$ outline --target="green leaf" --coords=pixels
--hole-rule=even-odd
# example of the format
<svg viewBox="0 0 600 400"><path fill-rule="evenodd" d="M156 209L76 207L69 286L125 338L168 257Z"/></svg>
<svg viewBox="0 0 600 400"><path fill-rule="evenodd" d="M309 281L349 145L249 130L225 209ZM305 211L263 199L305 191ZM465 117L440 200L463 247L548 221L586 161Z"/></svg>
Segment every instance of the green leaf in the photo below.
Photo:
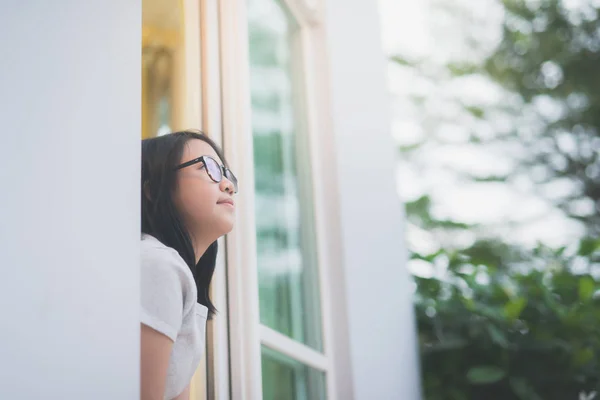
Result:
<svg viewBox="0 0 600 400"><path fill-rule="evenodd" d="M433 253L424 255L422 254L416 253L412 253L411 258L412 259L417 259L425 261L432 263L439 255L444 254L444 251L445 250L441 249Z"/></svg>
<svg viewBox="0 0 600 400"><path fill-rule="evenodd" d="M510 345L504 333L493 324L487 324L486 328L487 328L489 334L493 342L504 348L506 348Z"/></svg>
<svg viewBox="0 0 600 400"><path fill-rule="evenodd" d="M597 251L600 251L600 239L593 239L588 238L581 240L579 249L578 254L582 256L588 256Z"/></svg>
<svg viewBox="0 0 600 400"><path fill-rule="evenodd" d="M432 202L430 196L424 195L415 200L405 203L406 210L408 214L412 214L421 215L428 213L431 207Z"/></svg>
<svg viewBox="0 0 600 400"><path fill-rule="evenodd" d="M514 321L518 319L527 303L527 299L523 297L518 298L510 301L504 307L504 314L509 320Z"/></svg>
<svg viewBox="0 0 600 400"><path fill-rule="evenodd" d="M396 55L391 57L391 61L403 66L416 67L419 63L416 61L410 60L404 57L399 55Z"/></svg>
<svg viewBox="0 0 600 400"><path fill-rule="evenodd" d="M585 348L577 350L573 357L573 361L574 365L579 367L587 364L594 359L594 353L593 349L589 348Z"/></svg>
<svg viewBox="0 0 600 400"><path fill-rule="evenodd" d="M470 383L478 385L482 385L494 383L499 381L506 376L506 372L502 368L495 366L478 366L470 369L467 373L467 379Z"/></svg>
<svg viewBox="0 0 600 400"><path fill-rule="evenodd" d="M482 108L473 106L466 106L465 109L475 117L479 119L481 119L485 116L485 112Z"/></svg>
<svg viewBox="0 0 600 400"><path fill-rule="evenodd" d="M420 148L424 143L425 142L419 142L414 144L399 146L399 148L398 148L401 153L406 153L411 152Z"/></svg>
<svg viewBox="0 0 600 400"><path fill-rule="evenodd" d="M516 378L512 377L509 381L511 387L514 393L522 400L543 400L535 391L533 387L526 379L522 378Z"/></svg>
<svg viewBox="0 0 600 400"><path fill-rule="evenodd" d="M493 306L489 306L484 303L474 303L474 307L473 311L494 321L504 321L504 317L503 312L500 308Z"/></svg>
<svg viewBox="0 0 600 400"><path fill-rule="evenodd" d="M437 227L449 229L459 229L464 230L473 228L473 225L465 223L453 221L451 220L439 220L434 222L437 226Z"/></svg>
<svg viewBox="0 0 600 400"><path fill-rule="evenodd" d="M477 73L480 69L479 65L474 64L462 63L451 63L447 65L447 68L453 76L462 76L469 75Z"/></svg>
<svg viewBox="0 0 600 400"><path fill-rule="evenodd" d="M555 254L558 256L562 256L567 248L567 246L563 246L559 248L555 251Z"/></svg>
<svg viewBox="0 0 600 400"><path fill-rule="evenodd" d="M593 296L595 288L595 282L591 276L585 276L579 279L579 290L578 288L579 299L582 301L586 301L590 300Z"/></svg>

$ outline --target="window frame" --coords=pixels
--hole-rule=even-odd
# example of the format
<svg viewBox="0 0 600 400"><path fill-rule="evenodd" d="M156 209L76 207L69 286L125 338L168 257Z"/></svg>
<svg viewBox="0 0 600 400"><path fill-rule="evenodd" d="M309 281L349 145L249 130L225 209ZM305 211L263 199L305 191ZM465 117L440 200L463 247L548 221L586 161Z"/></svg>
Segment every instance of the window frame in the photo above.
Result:
<svg viewBox="0 0 600 400"><path fill-rule="evenodd" d="M235 230L220 244L225 245L225 252L221 252L213 280L212 293L220 313L208 324L208 398L241 400L262 398L261 345L266 346L313 368L325 372L328 399L336 400L335 371L331 302L330 275L335 275L333 265L339 266L339 254L329 249L332 243L326 234L332 231L325 226L330 220L326 215L325 203L328 191L322 173L314 174L315 170L324 171L325 161L317 142L327 129L322 117L317 112L321 97L326 97L326 89L317 84L323 81L325 71L319 70L320 44L324 39L320 4L312 4L306 0L279 0L297 22L299 31L294 40L300 63L295 73L301 90L297 106L303 118L297 120L299 135L304 135L301 152L307 156L307 165L311 165L308 178L312 187L309 198L299 200L311 202L313 223L316 231L315 246L321 308L322 353L292 339L260 323L254 192L253 136L251 125L251 114L247 6L247 0L199 0L201 5L202 113L202 128L222 145L232 170L238 172L240 187ZM216 136L213 132L222 132L221 138Z"/></svg>

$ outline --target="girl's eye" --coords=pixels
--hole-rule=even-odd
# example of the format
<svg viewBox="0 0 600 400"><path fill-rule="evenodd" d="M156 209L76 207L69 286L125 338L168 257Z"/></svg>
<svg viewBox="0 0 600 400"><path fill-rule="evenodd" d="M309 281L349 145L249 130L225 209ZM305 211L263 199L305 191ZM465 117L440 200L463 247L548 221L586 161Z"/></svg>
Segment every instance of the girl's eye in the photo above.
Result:
<svg viewBox="0 0 600 400"><path fill-rule="evenodd" d="M198 163L200 164L199 167L200 170L205 169L205 165L202 163Z"/></svg>

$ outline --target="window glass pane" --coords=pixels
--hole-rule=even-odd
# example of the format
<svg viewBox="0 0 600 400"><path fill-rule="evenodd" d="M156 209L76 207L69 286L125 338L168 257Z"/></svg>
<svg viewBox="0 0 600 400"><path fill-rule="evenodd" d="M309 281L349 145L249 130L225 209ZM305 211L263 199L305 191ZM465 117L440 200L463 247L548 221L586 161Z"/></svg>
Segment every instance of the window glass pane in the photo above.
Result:
<svg viewBox="0 0 600 400"><path fill-rule="evenodd" d="M262 351L262 374L263 400L318 400L326 398L326 391L325 374L322 372L304 365L299 362L294 360L275 351L263 346Z"/></svg>
<svg viewBox="0 0 600 400"><path fill-rule="evenodd" d="M300 131L302 116L297 107L299 96L296 68L299 64L297 54L293 45L298 28L281 3L275 0L249 0L248 5L253 138L254 150L258 267L261 322L266 325L290 337L321 351L320 304L314 241L315 236L312 218L308 157L302 149L306 147L302 140L307 138Z"/></svg>

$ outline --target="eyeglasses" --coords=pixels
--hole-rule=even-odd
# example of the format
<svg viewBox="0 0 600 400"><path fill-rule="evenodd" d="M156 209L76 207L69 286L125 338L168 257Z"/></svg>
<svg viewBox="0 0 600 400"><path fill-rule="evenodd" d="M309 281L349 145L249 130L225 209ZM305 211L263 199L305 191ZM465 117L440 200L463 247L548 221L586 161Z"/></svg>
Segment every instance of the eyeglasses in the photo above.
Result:
<svg viewBox="0 0 600 400"><path fill-rule="evenodd" d="M234 187L234 192L237 193L238 191L238 182L235 176L228 168L223 165L219 165L217 161L211 157L207 156L202 156L181 164L174 169L178 170L196 164L200 162L204 165L206 171L210 178L216 183L221 182L224 176L230 181L231 181Z"/></svg>

